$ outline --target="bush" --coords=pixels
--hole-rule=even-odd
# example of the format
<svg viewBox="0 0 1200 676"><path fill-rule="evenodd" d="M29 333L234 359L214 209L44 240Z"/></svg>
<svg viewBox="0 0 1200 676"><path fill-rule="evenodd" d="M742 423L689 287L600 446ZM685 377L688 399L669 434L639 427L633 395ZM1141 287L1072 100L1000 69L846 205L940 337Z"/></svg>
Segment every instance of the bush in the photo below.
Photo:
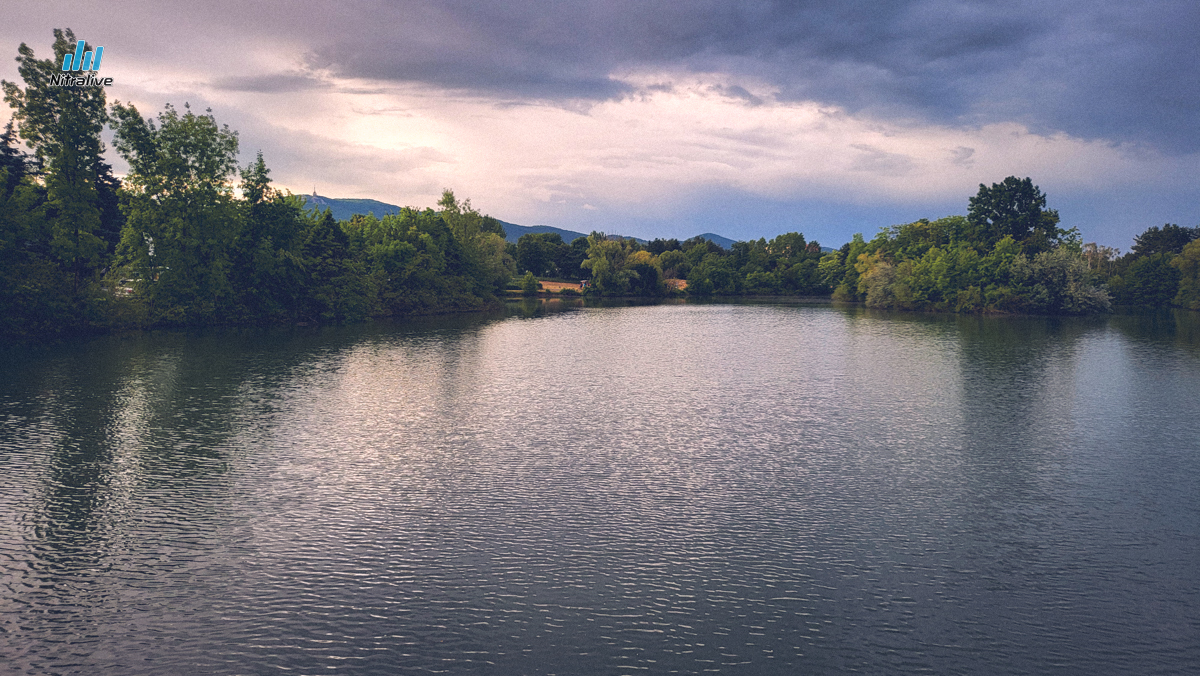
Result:
<svg viewBox="0 0 1200 676"><path fill-rule="evenodd" d="M1108 312L1111 308L1111 301L1106 290L1091 283L1086 265L1081 255L1061 247L1056 249L1039 253L1033 257L1019 256L1013 261L1013 279L1024 288L1028 312L1053 314L1088 314L1096 312Z"/></svg>
<svg viewBox="0 0 1200 676"><path fill-rule="evenodd" d="M536 296L541 288L540 284L532 272L527 272L521 281L521 290L523 295L528 296Z"/></svg>

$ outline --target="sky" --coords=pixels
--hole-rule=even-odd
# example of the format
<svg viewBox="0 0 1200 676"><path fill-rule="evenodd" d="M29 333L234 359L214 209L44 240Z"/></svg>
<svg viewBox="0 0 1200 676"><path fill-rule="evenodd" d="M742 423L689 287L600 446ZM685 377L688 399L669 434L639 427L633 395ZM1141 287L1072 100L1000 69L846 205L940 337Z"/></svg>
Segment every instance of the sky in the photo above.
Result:
<svg viewBox="0 0 1200 676"><path fill-rule="evenodd" d="M791 2L707 0L443 0L145 1L15 0L0 27L0 50L14 57L23 41L41 58L50 57L54 28L71 28L79 39L104 47L101 75L113 78L108 100L133 103L146 118L186 103L238 131L243 166L261 151L277 187L332 197L369 198L400 205L431 208L447 187L485 213L519 224L666 238L712 232L743 241L795 231L831 247L895 224L966 213L970 196L1010 175L1033 178L1067 227L1078 227L1085 240L1128 250L1136 233L1167 223L1200 226L1200 4L1192 0L985 0L795 0ZM0 78L20 83L14 59L2 59ZM118 175L125 166L108 150Z"/></svg>

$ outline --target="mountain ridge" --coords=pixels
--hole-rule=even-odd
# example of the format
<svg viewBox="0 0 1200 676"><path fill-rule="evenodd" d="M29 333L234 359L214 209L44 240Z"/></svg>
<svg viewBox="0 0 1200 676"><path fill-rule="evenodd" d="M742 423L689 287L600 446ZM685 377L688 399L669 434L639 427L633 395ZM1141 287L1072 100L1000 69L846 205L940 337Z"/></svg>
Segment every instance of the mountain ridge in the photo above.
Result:
<svg viewBox="0 0 1200 676"><path fill-rule="evenodd" d="M314 195L299 195L304 201L306 207L323 211L328 208L336 220L348 220L355 215L373 214L378 218L402 211L402 207L371 199L347 198L334 198ZM567 244L578 238L587 236L587 234L547 225L524 226L500 220L505 229L506 241L516 243L523 234L558 233ZM708 240L727 250L736 241L709 231L698 236ZM636 241L643 244L648 243L645 239L634 237Z"/></svg>

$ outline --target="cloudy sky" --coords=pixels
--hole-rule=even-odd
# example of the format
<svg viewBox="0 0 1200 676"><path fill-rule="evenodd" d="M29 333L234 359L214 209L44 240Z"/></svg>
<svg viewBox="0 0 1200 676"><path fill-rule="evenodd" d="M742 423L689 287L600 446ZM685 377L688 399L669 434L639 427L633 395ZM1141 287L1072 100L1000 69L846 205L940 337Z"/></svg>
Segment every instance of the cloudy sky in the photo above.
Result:
<svg viewBox="0 0 1200 676"><path fill-rule="evenodd" d="M743 240L795 230L833 246L893 224L966 212L969 196L1009 175L1033 177L1068 227L1077 226L1087 240L1128 249L1134 235L1155 224L1200 225L1200 4L1192 0L985 0L798 0L790 2L711 0L300 0L284 3L253 0L69 2L18 0L5 11L0 49L14 57L21 41L46 58L55 27L72 28L78 37L105 48L101 74L114 79L108 98L134 103L148 117L170 103L208 109L240 134L243 165L261 149L278 186L334 197L366 197L400 205L433 206L445 186L503 221L651 237L687 237L707 230ZM14 60L3 59L0 78L19 81Z"/></svg>

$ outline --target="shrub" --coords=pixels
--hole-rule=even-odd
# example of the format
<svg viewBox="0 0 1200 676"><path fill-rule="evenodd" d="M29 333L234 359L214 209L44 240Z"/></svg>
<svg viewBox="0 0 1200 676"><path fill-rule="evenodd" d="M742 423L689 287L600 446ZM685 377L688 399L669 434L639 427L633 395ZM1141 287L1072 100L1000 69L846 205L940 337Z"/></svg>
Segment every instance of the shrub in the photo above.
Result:
<svg viewBox="0 0 1200 676"><path fill-rule="evenodd" d="M528 296L536 296L542 286L540 284L532 272L527 272L521 281L521 290L523 295Z"/></svg>

